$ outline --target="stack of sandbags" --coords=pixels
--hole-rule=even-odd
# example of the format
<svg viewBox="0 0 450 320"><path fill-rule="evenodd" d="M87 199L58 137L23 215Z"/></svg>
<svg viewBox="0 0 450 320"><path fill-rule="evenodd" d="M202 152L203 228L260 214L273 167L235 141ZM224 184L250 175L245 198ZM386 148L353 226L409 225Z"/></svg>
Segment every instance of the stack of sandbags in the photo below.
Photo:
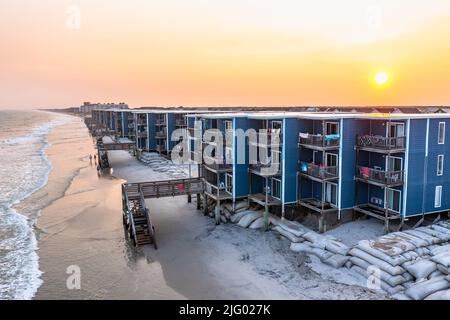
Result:
<svg viewBox="0 0 450 320"><path fill-rule="evenodd" d="M246 210L241 209L241 210L231 215L230 215L229 219L231 222L236 224L244 228L255 229L259 229L264 227L264 220L263 213L262 211Z"/></svg>
<svg viewBox="0 0 450 320"><path fill-rule="evenodd" d="M438 291L447 290L445 275L449 275L450 257L450 244L448 244L450 233L449 224L444 222L439 224L405 231L392 233L381 237L375 240L362 240L349 251L350 259L346 266L359 273L369 277L370 268L377 270L380 278L381 288L391 294L399 293L408 299L422 299L432 294L436 294L436 297L446 296L446 292L437 294Z"/></svg>
<svg viewBox="0 0 450 320"><path fill-rule="evenodd" d="M347 255L350 249L349 247L332 237L322 235L308 229L297 222L290 221L282 219L277 222L275 218L277 225L271 229L277 231L282 235L289 239L291 242L290 248L292 251L316 256L324 263L337 268L344 266L349 258Z"/></svg>

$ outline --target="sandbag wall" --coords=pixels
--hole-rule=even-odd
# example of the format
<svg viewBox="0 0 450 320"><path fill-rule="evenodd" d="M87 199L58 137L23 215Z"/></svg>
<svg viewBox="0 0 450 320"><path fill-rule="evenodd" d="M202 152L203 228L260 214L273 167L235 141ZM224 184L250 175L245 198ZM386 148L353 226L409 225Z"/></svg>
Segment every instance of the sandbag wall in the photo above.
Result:
<svg viewBox="0 0 450 320"><path fill-rule="evenodd" d="M291 241L291 250L317 256L322 262L336 268L345 267L370 279L376 276L381 289L398 299L450 299L450 221L444 221L430 226L426 226L402 232L397 232L385 235L375 240L363 240L351 248L332 237L305 230L301 225L294 222L280 223L273 229L288 237Z"/></svg>

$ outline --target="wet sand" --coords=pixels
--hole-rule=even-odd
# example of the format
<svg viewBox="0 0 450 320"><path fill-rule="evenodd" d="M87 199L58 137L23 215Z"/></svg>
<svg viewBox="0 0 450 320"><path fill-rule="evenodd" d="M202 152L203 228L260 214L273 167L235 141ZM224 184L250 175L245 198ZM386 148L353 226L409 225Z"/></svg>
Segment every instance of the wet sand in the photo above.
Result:
<svg viewBox="0 0 450 320"><path fill-rule="evenodd" d="M71 181L63 196L57 199L42 211L38 222L40 267L43 272L43 284L36 295L36 299L271 299L376 299L380 297L354 285L339 284L316 273L289 250L289 242L275 233L244 229L230 224L215 226L213 219L204 216L196 209L195 196L189 205L186 197L180 197L146 200L156 227L158 251L151 246L135 249L127 241L122 224L121 207L121 183L126 180L132 182L164 179L168 177L142 164L125 151L110 151L110 162L113 168L112 175L98 176L94 164L90 165L86 155L94 152L92 140L85 129L79 123L83 138L66 144L51 145L47 153L55 168L49 178L49 187L64 186L60 176L66 171L66 181ZM72 265L79 266L81 271L81 290L70 290L66 288L67 268ZM59 139L66 134L62 128L53 132ZM72 180L69 168L78 173Z"/></svg>

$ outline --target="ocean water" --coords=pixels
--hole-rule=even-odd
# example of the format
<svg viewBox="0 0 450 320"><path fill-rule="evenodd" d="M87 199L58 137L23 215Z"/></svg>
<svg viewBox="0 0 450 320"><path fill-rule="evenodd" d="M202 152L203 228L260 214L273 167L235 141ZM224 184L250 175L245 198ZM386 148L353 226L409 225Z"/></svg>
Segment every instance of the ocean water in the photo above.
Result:
<svg viewBox="0 0 450 320"><path fill-rule="evenodd" d="M37 242L34 230L34 224L39 214L39 209L27 208L27 217L14 208L22 201L45 185L52 167L45 154L45 150L48 146L48 136L55 127L63 125L69 121L68 116L35 111L20 112L14 111L0 111L0 299L31 299L41 284L41 273L39 269L39 259L37 253Z"/></svg>

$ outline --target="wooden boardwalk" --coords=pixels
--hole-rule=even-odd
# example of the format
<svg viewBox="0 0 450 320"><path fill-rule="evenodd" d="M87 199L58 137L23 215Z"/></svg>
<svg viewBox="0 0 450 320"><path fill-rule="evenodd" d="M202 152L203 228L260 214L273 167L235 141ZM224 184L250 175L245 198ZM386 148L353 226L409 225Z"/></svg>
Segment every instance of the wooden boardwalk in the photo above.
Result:
<svg viewBox="0 0 450 320"><path fill-rule="evenodd" d="M191 178L189 179L181 179L158 181L135 183L126 183L122 184L123 221L128 231L130 238L134 242L135 246L139 246L147 244L153 244L157 249L155 237L155 228L151 222L150 213L145 204L145 199L167 197L172 197L176 196L198 194L203 193L204 189L204 184L201 178Z"/></svg>

